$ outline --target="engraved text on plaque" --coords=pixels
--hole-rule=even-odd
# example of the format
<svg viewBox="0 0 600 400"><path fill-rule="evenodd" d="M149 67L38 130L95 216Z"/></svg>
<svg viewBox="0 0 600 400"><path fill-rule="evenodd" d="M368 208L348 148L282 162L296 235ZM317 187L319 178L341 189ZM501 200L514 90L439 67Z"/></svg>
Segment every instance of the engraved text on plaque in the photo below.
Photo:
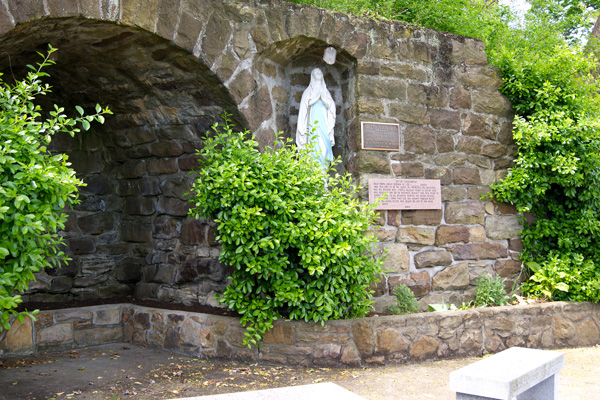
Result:
<svg viewBox="0 0 600 400"><path fill-rule="evenodd" d="M374 203L377 198L386 197L378 205L377 210L412 210L441 209L441 185L440 180L418 179L369 179L369 202Z"/></svg>
<svg viewBox="0 0 600 400"><path fill-rule="evenodd" d="M400 150L400 141L399 124L368 122L362 122L362 149L369 150L398 151Z"/></svg>

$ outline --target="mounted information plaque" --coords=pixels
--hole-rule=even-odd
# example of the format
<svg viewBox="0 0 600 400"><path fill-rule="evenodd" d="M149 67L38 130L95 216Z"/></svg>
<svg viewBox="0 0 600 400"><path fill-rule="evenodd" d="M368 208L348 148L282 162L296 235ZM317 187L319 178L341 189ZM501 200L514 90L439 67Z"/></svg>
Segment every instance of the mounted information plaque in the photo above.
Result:
<svg viewBox="0 0 600 400"><path fill-rule="evenodd" d="M416 210L441 209L441 185L440 180L430 179L369 179L368 183L369 189L369 203L374 203L377 198L381 198L386 193L385 199L377 206L376 210Z"/></svg>
<svg viewBox="0 0 600 400"><path fill-rule="evenodd" d="M398 151L400 150L400 133L399 124L370 122L362 122L361 125L362 149L367 150Z"/></svg>

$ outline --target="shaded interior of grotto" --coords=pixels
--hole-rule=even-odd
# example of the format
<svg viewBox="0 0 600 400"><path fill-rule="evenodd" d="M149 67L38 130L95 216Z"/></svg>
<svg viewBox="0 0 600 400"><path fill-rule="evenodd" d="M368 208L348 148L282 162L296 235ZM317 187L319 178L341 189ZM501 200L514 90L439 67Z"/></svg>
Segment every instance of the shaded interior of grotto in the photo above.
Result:
<svg viewBox="0 0 600 400"><path fill-rule="evenodd" d="M75 104L92 113L96 103L109 107L115 114L108 116L104 125L94 124L90 131L71 137L66 134L54 137L52 151L67 152L77 175L88 185L80 189L80 203L69 211L68 225L64 233L72 261L66 266L39 274L28 295L24 297L26 301L72 301L135 295L139 299L155 299L180 303L211 303L214 294L224 287L228 273L218 262L218 250L214 238L214 223L187 217L188 205L185 193L189 188L191 179L188 173L196 164L195 150L202 145L202 138L224 111L230 113L237 127L248 125L220 80L194 56L147 32L117 25L80 19L56 19L21 25L3 39L0 66L5 81L22 78L27 70L22 66L42 61L35 51L46 53L48 42L59 49L54 55L56 65L47 68L53 93L38 99L45 109L53 104L63 106L70 115L75 115Z"/></svg>

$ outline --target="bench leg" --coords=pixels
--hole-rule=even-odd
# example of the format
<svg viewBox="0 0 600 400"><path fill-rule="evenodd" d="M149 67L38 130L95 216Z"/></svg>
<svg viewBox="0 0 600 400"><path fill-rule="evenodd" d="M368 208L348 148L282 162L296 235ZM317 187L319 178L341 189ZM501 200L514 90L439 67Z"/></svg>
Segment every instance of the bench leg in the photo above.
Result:
<svg viewBox="0 0 600 400"><path fill-rule="evenodd" d="M558 400L558 375L555 374L517 396L516 400L537 400L541 399L546 400Z"/></svg>

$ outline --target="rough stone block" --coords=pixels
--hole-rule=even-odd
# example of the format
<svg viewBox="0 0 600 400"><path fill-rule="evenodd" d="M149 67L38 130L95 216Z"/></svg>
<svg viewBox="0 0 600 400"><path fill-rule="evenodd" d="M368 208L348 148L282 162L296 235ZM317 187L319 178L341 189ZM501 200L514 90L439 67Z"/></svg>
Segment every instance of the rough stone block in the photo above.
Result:
<svg viewBox="0 0 600 400"><path fill-rule="evenodd" d="M410 343L394 329L389 328L378 331L376 335L376 352L381 353L387 354L407 351L410 345Z"/></svg>
<svg viewBox="0 0 600 400"><path fill-rule="evenodd" d="M436 140L437 152L440 153L446 153L453 152L455 146L454 142L454 138L451 134L438 133L437 136Z"/></svg>
<svg viewBox="0 0 600 400"><path fill-rule="evenodd" d="M434 131L426 127L418 126L410 126L405 129L403 134L404 140L404 147L405 151L420 154L435 154L436 150L436 140L435 142L436 135Z"/></svg>
<svg viewBox="0 0 600 400"><path fill-rule="evenodd" d="M497 274L501 277L505 278L518 273L521 272L522 267L522 263L520 261L510 260L498 260L495 264L495 270Z"/></svg>
<svg viewBox="0 0 600 400"><path fill-rule="evenodd" d="M7 7L4 4L0 5L0 35L2 35L7 32L8 32L14 28L14 26L13 22L9 16L9 15L8 11L4 8Z"/></svg>
<svg viewBox="0 0 600 400"><path fill-rule="evenodd" d="M181 230L181 241L183 244L192 245L204 244L206 238L205 225L201 224L198 220L194 219L190 219L183 223Z"/></svg>
<svg viewBox="0 0 600 400"><path fill-rule="evenodd" d="M199 35L203 26L203 22L195 18L187 12L185 10L181 15L179 25L174 40L177 45L191 52L194 48L199 38Z"/></svg>
<svg viewBox="0 0 600 400"><path fill-rule="evenodd" d="M441 110L433 109L430 113L430 122L433 127L440 129L457 131L461 129L461 117L460 113L455 111Z"/></svg>
<svg viewBox="0 0 600 400"><path fill-rule="evenodd" d="M394 273L407 272L410 266L410 256L406 245L402 243L380 243L379 248L387 252L383 267L384 271L388 271Z"/></svg>
<svg viewBox="0 0 600 400"><path fill-rule="evenodd" d="M264 336L264 343L271 344L285 344L290 345L294 344L295 334L296 329L294 325L290 324L282 323L279 322L274 324L273 328L267 332Z"/></svg>
<svg viewBox="0 0 600 400"><path fill-rule="evenodd" d="M400 275L389 277L390 294L394 295L393 294L396 286L402 284L408 287L413 293L417 297L421 297L427 295L431 290L431 280L430 276L428 272L424 271L419 273L412 273L408 275Z"/></svg>
<svg viewBox="0 0 600 400"><path fill-rule="evenodd" d="M455 166L464 165L467 160L467 156L463 154L459 154L455 152L453 153L447 153L436 156L434 160L435 164L439 166Z"/></svg>
<svg viewBox="0 0 600 400"><path fill-rule="evenodd" d="M427 268L439 266L447 266L451 265L453 261L450 253L446 251L441 251L434 250L430 251L426 251L416 254L414 260L416 268Z"/></svg>
<svg viewBox="0 0 600 400"><path fill-rule="evenodd" d="M363 321L358 321L352 325L352 335L357 349L362 356L370 356L373 352L374 343L373 340L373 332L371 326L367 322Z"/></svg>
<svg viewBox="0 0 600 400"><path fill-rule="evenodd" d="M133 197L128 197L124 199L124 205L123 210L125 214L132 215L144 215L142 216L152 215L155 211L154 203L154 199L148 197L137 196Z"/></svg>
<svg viewBox="0 0 600 400"><path fill-rule="evenodd" d="M401 101L406 100L406 84L404 81L395 79L383 79L378 77L365 75L361 75L359 78L359 96L371 97L381 99L391 99Z"/></svg>
<svg viewBox="0 0 600 400"><path fill-rule="evenodd" d="M61 324L57 324L44 328L38 329L36 333L36 343L39 345L53 344L64 343L69 342L73 340L73 329L71 323L63 323Z"/></svg>
<svg viewBox="0 0 600 400"><path fill-rule="evenodd" d="M151 225L149 221L141 220L133 220L129 221L122 221L121 226L120 237L122 241L127 242L134 242L143 243L150 242L152 238L152 229Z"/></svg>
<svg viewBox="0 0 600 400"><path fill-rule="evenodd" d="M485 220L485 228L487 237L496 240L517 238L520 234L522 230L519 217L516 215L509 215L497 215L487 216Z"/></svg>
<svg viewBox="0 0 600 400"><path fill-rule="evenodd" d="M12 323L10 328L0 340L0 348L4 353L13 354L29 352L33 350L33 326L31 318L25 317L22 323L15 319Z"/></svg>
<svg viewBox="0 0 600 400"><path fill-rule="evenodd" d="M114 270L114 274L115 278L121 282L129 282L133 283L137 282L141 278L141 274L142 268L146 263L144 258L127 257L120 261L119 261Z"/></svg>
<svg viewBox="0 0 600 400"><path fill-rule="evenodd" d="M485 144L482 148L480 154L485 157L496 158L498 158L503 156L507 154L507 147L504 145L497 143L488 143L490 144Z"/></svg>
<svg viewBox="0 0 600 400"><path fill-rule="evenodd" d="M387 153L383 152L371 151L366 151L364 150L359 152L358 157L357 166L358 172L365 174L371 173L378 174L390 174L391 170L390 166L390 162L388 158Z"/></svg>
<svg viewBox="0 0 600 400"><path fill-rule="evenodd" d="M398 230L396 238L397 243L406 243L426 245L433 245L435 241L435 233L433 228L419 227L403 227Z"/></svg>
<svg viewBox="0 0 600 400"><path fill-rule="evenodd" d="M402 212L402 225L440 225L442 218L442 210L406 210Z"/></svg>
<svg viewBox="0 0 600 400"><path fill-rule="evenodd" d="M396 176L407 178L423 178L424 174L424 167L422 163L418 162L403 162L405 163L392 164L392 168Z"/></svg>
<svg viewBox="0 0 600 400"><path fill-rule="evenodd" d="M103 327L87 329L75 330L74 336L74 340L77 345L82 345L87 346L122 341L123 339L123 330L122 326L115 326L113 327Z"/></svg>
<svg viewBox="0 0 600 400"><path fill-rule="evenodd" d="M463 88L452 88L450 94L450 107L456 109L471 109L471 96L469 91Z"/></svg>
<svg viewBox="0 0 600 400"><path fill-rule="evenodd" d="M426 359L430 357L435 354L440 344L438 340L432 337L425 336L421 336L414 342L410 349L410 358L414 360L421 360Z"/></svg>
<svg viewBox="0 0 600 400"><path fill-rule="evenodd" d="M446 268L433 276L432 282L433 290L439 291L442 290L458 290L467 288L470 281L469 276L468 263L463 263L456 266Z"/></svg>
<svg viewBox="0 0 600 400"><path fill-rule="evenodd" d="M485 212L483 204L478 201L465 201L467 202L454 203L450 203L446 205L445 219L447 224L463 224L467 225L478 224L484 225Z"/></svg>
<svg viewBox="0 0 600 400"><path fill-rule="evenodd" d="M378 99L360 97L358 100L358 109L361 114L369 114L377 116L384 116L384 107L382 102Z"/></svg>
<svg viewBox="0 0 600 400"><path fill-rule="evenodd" d="M152 237L159 239L168 239L175 238L179 237L181 230L181 222L178 220L166 215L162 215L157 218L152 225Z"/></svg>
<svg viewBox="0 0 600 400"><path fill-rule="evenodd" d="M470 238L469 228L459 225L442 225L437 229L436 234L436 238L435 245L439 246L450 243L455 243L459 242L468 243Z"/></svg>
<svg viewBox="0 0 600 400"><path fill-rule="evenodd" d="M491 259L508 258L508 253L507 249L504 245L497 243L473 243L475 244L459 245L455 246L451 249L455 259L460 260L468 260Z"/></svg>
<svg viewBox="0 0 600 400"><path fill-rule="evenodd" d="M44 5L42 0L19 1L20 0L9 0L7 5L9 10L14 18L14 19L17 24L25 22L42 17L45 15Z"/></svg>
<svg viewBox="0 0 600 400"><path fill-rule="evenodd" d="M422 104L428 106L446 107L448 100L447 89L441 86L418 84L409 84L407 88L407 97L409 102L415 104Z"/></svg>
<svg viewBox="0 0 600 400"><path fill-rule="evenodd" d="M427 107L417 106L407 103L393 102L389 104L389 113L391 117L396 118L400 121L412 124L416 124L423 125L429 124L430 118Z"/></svg>
<svg viewBox="0 0 600 400"><path fill-rule="evenodd" d="M577 326L578 346L594 346L600 344L600 332L596 324L592 320L588 319Z"/></svg>
<svg viewBox="0 0 600 400"><path fill-rule="evenodd" d="M121 323L121 312L117 307L112 309L98 310L92 312L92 321L94 325L115 325Z"/></svg>
<svg viewBox="0 0 600 400"><path fill-rule="evenodd" d="M162 37L169 39L173 37L176 25L177 25L180 1L166 0L161 0L159 4L158 14L158 18L156 26L156 33Z"/></svg>
<svg viewBox="0 0 600 400"><path fill-rule="evenodd" d="M481 153L481 150L483 145L483 141L481 138L475 137L466 136L462 136L458 138L456 146L456 151L464 153L477 155Z"/></svg>
<svg viewBox="0 0 600 400"><path fill-rule="evenodd" d="M429 168L425 170L425 179L439 179L442 186L449 185L452 183L452 173L450 169L446 168Z"/></svg>
<svg viewBox="0 0 600 400"><path fill-rule="evenodd" d="M478 168L461 167L457 167L453 169L453 176L454 184L459 185L480 185L481 181Z"/></svg>
<svg viewBox="0 0 600 400"><path fill-rule="evenodd" d="M504 117L508 117L513 113L510 101L498 91L484 91L474 90L472 93L472 102L474 111L480 113L497 115Z"/></svg>

